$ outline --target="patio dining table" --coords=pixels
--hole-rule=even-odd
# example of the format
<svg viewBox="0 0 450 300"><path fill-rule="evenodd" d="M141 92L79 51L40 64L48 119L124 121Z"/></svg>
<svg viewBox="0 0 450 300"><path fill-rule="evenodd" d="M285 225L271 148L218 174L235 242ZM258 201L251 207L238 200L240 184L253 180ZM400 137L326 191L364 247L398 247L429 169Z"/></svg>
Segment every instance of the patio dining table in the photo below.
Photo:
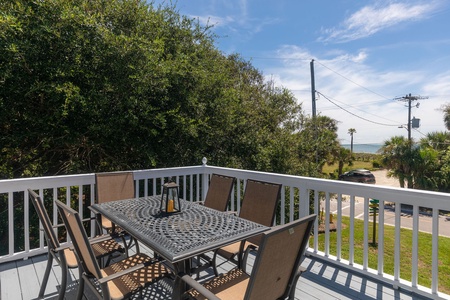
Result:
<svg viewBox="0 0 450 300"><path fill-rule="evenodd" d="M98 215L103 215L139 241L154 251L172 265L176 274L180 272L190 273L190 258L235 242L241 241L266 231L269 227L255 223L226 212L221 212L189 201L181 200L181 211L174 213L165 213L160 211L161 196L149 196L145 197L107 202L90 206L91 210ZM183 291L180 281L175 283L173 298L178 299Z"/></svg>

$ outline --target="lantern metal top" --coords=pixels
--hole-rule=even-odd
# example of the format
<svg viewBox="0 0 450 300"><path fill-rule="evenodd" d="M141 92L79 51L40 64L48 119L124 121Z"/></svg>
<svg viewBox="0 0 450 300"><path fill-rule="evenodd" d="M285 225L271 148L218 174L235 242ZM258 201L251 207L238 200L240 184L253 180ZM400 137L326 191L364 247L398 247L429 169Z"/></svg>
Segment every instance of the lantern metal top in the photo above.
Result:
<svg viewBox="0 0 450 300"><path fill-rule="evenodd" d="M179 186L176 182L171 181L166 183L165 182L164 187L169 188L175 188Z"/></svg>

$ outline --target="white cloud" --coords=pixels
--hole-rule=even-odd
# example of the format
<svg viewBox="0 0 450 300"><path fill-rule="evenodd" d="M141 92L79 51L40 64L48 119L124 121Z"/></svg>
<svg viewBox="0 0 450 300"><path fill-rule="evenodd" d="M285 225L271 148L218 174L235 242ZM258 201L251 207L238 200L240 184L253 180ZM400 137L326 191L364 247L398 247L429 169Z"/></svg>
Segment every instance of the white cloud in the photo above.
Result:
<svg viewBox="0 0 450 300"><path fill-rule="evenodd" d="M370 36L378 32L397 25L401 23L411 22L427 18L438 6L435 1L429 1L414 4L410 1L400 2L391 2L379 1L374 5L370 6L366 6L353 14L336 28L323 29L324 35L318 40L325 42L346 42L363 38Z"/></svg>
<svg viewBox="0 0 450 300"><path fill-rule="evenodd" d="M354 128L358 131L355 137L355 143L381 143L395 135L407 135L407 131L397 126L407 123L408 110L404 102L395 100L399 91L403 91L430 96L430 99L421 101L420 108L412 108L412 116L421 119L421 129L412 132L413 138L418 139L424 136L419 132L426 134L431 131L445 131L442 119L442 112L438 110L447 99L433 96L432 91L438 90L446 95L450 95L450 72L430 75L428 70L415 70L411 71L391 69L387 71L379 70L365 62L369 55L364 49L354 53L346 53L342 50L326 52L326 57L317 57L305 48L285 45L279 49L276 55L283 63L277 66L265 69L265 74L279 86L283 86L291 90L302 105L306 113L311 115L311 84L310 63L311 59L315 59L315 75L316 89L327 97L321 96L317 102L317 113L328 116L338 121L338 134L342 143L349 143L348 128ZM336 103L339 107L330 102L327 98Z"/></svg>
<svg viewBox="0 0 450 300"><path fill-rule="evenodd" d="M212 25L217 28L217 27L221 27L226 26L235 22L234 18L230 16L222 17L211 15L207 15L209 16L190 16L193 18L198 19L201 25L206 26L210 26Z"/></svg>
<svg viewBox="0 0 450 300"><path fill-rule="evenodd" d="M220 29L219 32L233 33L234 38L238 37L238 39L246 41L251 39L253 35L263 31L266 28L281 21L277 18L273 17L261 17L255 14L258 12L252 8L248 0L230 1L221 1L211 1L208 7L202 10L205 13L201 15L191 15L191 17L199 20L202 25L213 25L215 29ZM253 3L253 5L261 5L258 3Z"/></svg>

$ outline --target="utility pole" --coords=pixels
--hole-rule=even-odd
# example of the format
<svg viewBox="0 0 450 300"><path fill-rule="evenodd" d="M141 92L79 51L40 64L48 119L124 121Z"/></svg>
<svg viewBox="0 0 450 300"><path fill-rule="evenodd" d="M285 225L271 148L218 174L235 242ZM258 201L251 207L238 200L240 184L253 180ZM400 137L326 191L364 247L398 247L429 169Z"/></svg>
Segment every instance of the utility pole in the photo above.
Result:
<svg viewBox="0 0 450 300"><path fill-rule="evenodd" d="M311 81L311 85L312 105L312 116L314 127L314 131L315 139L317 142L317 131L316 112L316 94L315 83L314 64L314 59L312 59L310 63ZM318 167L318 155L317 146L315 155L316 163L317 169Z"/></svg>
<svg viewBox="0 0 450 300"><path fill-rule="evenodd" d="M396 99L394 100L400 101L407 102L408 112L408 120L407 125L408 137L408 141L412 142L411 141L411 113L412 103L413 101L417 101L421 99L428 99L428 97L426 95L425 97L419 96L412 96L411 93L410 94L403 97L394 98ZM415 106L418 108L420 103L417 103Z"/></svg>
<svg viewBox="0 0 450 300"><path fill-rule="evenodd" d="M312 116L314 121L315 121L316 115L316 94L315 83L314 64L314 59L312 59L310 63L311 81L311 85L312 103Z"/></svg>

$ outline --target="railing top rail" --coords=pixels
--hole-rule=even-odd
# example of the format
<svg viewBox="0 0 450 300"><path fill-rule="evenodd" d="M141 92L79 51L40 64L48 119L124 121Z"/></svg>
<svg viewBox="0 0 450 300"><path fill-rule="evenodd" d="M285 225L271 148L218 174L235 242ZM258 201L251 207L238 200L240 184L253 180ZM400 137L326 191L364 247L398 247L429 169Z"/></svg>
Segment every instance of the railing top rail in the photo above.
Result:
<svg viewBox="0 0 450 300"><path fill-rule="evenodd" d="M220 173L225 175L234 176L242 180L253 179L272 182L299 188L348 195L378 199L391 202L401 202L405 204L423 204L425 199L427 207L433 208L444 209L450 206L450 194L437 192L399 188L383 186L363 184L333 180L306 177L293 175L279 174L264 172L211 166L206 165L171 168L164 168L133 171L135 180L139 180L154 177L180 176L194 174L203 174ZM95 173L90 173L86 174L51 176L31 178L10 179L0 180L0 193L23 191L29 188L36 189L62 187L72 185L87 185L95 183ZM431 197L434 201L428 201Z"/></svg>
<svg viewBox="0 0 450 300"><path fill-rule="evenodd" d="M94 173L89 174L67 175L54 176L38 177L28 178L8 179L0 180L0 193L20 191L24 190L28 188L34 189L60 187L68 185L86 185L95 182Z"/></svg>
<svg viewBox="0 0 450 300"><path fill-rule="evenodd" d="M285 186L290 186L332 193L337 193L345 195L351 195L376 199L392 202L399 202L412 205L419 204L426 204L427 207L433 208L444 209L450 207L450 194L446 193L420 190L376 185L348 182L335 180L314 178L293 175L279 174L255 171L216 167L209 166L204 170L208 173L221 173L225 175L235 176L245 180L249 178L273 182L276 183L281 183ZM428 201L431 197L434 201Z"/></svg>

